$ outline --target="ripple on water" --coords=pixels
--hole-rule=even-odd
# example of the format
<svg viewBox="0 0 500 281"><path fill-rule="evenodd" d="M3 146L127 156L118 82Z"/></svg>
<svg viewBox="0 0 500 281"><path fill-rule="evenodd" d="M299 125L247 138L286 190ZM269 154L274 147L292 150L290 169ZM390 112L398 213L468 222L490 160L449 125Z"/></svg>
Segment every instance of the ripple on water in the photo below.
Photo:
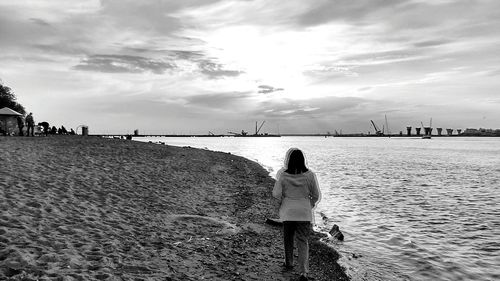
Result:
<svg viewBox="0 0 500 281"><path fill-rule="evenodd" d="M499 192L487 183L498 182L499 174L488 171L489 163L483 162L480 155L482 150L475 150L477 154L465 161L462 154L450 157L450 151L444 148L434 150L433 158L417 157L406 157L407 162L398 162L406 169L395 169L396 166L389 163L398 156L397 152L385 156L387 162L377 160L375 168L370 167L370 161L356 161L357 165L350 167L351 171L344 171L344 178L347 173L352 177L341 184L343 197L330 197L337 207L336 212L359 212L348 217L356 219L337 223L358 229L354 232L361 238L368 239L370 243L361 243L363 247L369 244L374 257L385 256L409 275L411 280L489 280L499 268L498 264L492 268L482 268L483 274L477 274L476 268L482 264L474 262L481 256L482 261L486 254L499 253L498 244L492 241L496 239L488 234L495 227L500 226L498 216ZM367 158L351 150L345 159L350 159L354 157ZM472 249L482 255L477 255L466 249ZM406 228L412 228L410 234L405 233ZM350 208L351 203L362 208ZM483 260L483 264L493 264ZM493 259L488 256L487 261Z"/></svg>

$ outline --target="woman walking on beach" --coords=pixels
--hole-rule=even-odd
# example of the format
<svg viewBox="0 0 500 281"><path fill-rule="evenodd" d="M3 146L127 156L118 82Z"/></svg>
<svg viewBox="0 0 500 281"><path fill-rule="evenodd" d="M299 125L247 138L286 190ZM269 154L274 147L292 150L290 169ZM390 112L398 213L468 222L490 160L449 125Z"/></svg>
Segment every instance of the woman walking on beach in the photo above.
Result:
<svg viewBox="0 0 500 281"><path fill-rule="evenodd" d="M300 276L300 280L308 280L307 275L309 271L309 249L308 240L311 229L311 224L314 220L312 211L320 199L320 193L315 174L306 167L305 158L301 150L292 147L287 153L284 167L278 172L276 182L273 191L273 196L282 201L279 212L280 218L283 222L283 230L285 261L285 269L293 269L293 259L294 239L296 239L298 251L298 263Z"/></svg>

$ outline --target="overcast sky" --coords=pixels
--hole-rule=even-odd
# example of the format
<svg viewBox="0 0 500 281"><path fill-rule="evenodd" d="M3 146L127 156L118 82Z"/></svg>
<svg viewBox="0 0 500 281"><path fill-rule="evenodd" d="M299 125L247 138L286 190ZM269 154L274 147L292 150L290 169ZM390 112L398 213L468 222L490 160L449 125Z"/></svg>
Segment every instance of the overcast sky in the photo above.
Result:
<svg viewBox="0 0 500 281"><path fill-rule="evenodd" d="M409 125L414 127L433 119L433 126L447 128L500 128L500 0L285 0L180 0L176 1L76 0L0 0L0 80L13 90L28 112L33 112L36 122L46 121L56 126L64 125L69 128L88 124L91 133L129 133L138 128L140 133L181 134L254 130L255 121L266 121L262 132L279 133L324 133L328 131L369 132L371 119L382 126L386 114L392 132L399 132Z"/></svg>

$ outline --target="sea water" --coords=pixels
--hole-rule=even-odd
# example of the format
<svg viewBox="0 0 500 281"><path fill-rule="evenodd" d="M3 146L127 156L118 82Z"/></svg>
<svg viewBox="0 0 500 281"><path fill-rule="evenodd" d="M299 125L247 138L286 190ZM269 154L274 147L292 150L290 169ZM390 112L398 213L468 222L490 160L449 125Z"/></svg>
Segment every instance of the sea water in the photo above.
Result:
<svg viewBox="0 0 500 281"><path fill-rule="evenodd" d="M192 138L133 138L142 141L164 142L169 145L188 146L232 153L257 161L270 171L273 177L282 166L286 152L291 147L300 148L306 156L309 169L316 172L322 193L322 200L316 210L316 224L319 229L327 231L333 223L339 225L345 236L344 242L332 242L335 249L342 254L341 262L353 280L500 280L500 138L438 137L429 140L403 137L384 138L264 137L260 138L222 137ZM320 213L329 218L323 220Z"/></svg>

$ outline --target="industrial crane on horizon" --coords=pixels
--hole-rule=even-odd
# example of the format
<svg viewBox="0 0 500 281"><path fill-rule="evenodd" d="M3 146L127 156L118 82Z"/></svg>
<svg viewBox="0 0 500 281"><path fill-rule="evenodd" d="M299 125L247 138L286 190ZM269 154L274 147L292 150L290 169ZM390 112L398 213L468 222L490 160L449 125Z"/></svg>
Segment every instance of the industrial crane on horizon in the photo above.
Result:
<svg viewBox="0 0 500 281"><path fill-rule="evenodd" d="M259 127L257 127L258 123L256 120L255 125L255 135L259 135L258 134L260 131L262 127L266 121L264 120Z"/></svg>
<svg viewBox="0 0 500 281"><path fill-rule="evenodd" d="M380 130L376 125L373 120L370 120L375 130L375 134L378 136L380 136L384 135L383 131Z"/></svg>

